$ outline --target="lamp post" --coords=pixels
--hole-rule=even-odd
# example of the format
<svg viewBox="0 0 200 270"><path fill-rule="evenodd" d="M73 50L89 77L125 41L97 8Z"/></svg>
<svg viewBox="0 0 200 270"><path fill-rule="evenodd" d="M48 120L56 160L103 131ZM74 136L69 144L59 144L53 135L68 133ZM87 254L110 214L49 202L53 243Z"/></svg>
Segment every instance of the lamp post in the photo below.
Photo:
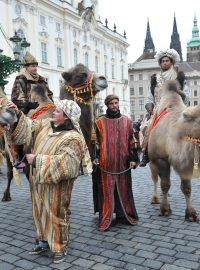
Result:
<svg viewBox="0 0 200 270"><path fill-rule="evenodd" d="M9 82L4 79L6 78L11 74L17 71L20 71L21 66L20 55L21 48L25 49L29 47L30 47L30 43L27 42L25 38L23 40L17 34L17 32L15 32L15 35L9 39L13 44L13 48L14 60L12 58L2 54L3 50L1 48L0 50L0 88L1 86L4 90L4 86Z"/></svg>

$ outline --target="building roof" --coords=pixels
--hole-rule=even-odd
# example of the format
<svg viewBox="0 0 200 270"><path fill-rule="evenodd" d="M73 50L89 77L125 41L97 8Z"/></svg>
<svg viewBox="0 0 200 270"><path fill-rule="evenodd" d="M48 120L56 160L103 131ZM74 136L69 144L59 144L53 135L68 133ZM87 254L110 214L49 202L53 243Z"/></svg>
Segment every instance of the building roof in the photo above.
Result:
<svg viewBox="0 0 200 270"><path fill-rule="evenodd" d="M189 72L196 71L194 70L199 71L200 71L200 62L189 62L183 61L185 62L180 63L178 67L178 69L186 73Z"/></svg>

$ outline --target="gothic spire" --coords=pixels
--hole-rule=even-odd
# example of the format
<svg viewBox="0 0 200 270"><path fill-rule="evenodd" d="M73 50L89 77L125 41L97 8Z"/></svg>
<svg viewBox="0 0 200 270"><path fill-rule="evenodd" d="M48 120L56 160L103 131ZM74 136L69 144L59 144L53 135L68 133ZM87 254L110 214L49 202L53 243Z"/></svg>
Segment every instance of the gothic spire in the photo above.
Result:
<svg viewBox="0 0 200 270"><path fill-rule="evenodd" d="M147 21L147 29L146 33L145 46L143 52L144 53L146 53L151 52L149 53L155 52L155 49L154 44L152 39L151 34L149 23L149 18Z"/></svg>
<svg viewBox="0 0 200 270"><path fill-rule="evenodd" d="M174 49L179 53L181 62L183 61L182 54L181 44L177 28L177 26L175 14L174 15L173 29L171 37L170 49Z"/></svg>

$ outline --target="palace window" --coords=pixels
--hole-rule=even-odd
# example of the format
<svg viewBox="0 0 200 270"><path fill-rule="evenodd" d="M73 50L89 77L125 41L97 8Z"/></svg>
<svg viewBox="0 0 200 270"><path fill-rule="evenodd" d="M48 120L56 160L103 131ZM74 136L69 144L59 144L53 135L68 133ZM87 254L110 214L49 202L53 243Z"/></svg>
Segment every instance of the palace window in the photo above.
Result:
<svg viewBox="0 0 200 270"><path fill-rule="evenodd" d="M74 65L77 65L78 63L78 53L76 48L74 48Z"/></svg>
<svg viewBox="0 0 200 270"><path fill-rule="evenodd" d="M57 47L57 66L62 66L62 49L59 47Z"/></svg>
<svg viewBox="0 0 200 270"><path fill-rule="evenodd" d="M139 110L142 111L144 110L144 100L139 100Z"/></svg>
<svg viewBox="0 0 200 270"><path fill-rule="evenodd" d="M130 88L130 95L132 96L136 95L135 94L134 88Z"/></svg>
<svg viewBox="0 0 200 270"><path fill-rule="evenodd" d="M42 61L43 63L47 63L47 44L43 42L41 42L41 53Z"/></svg>
<svg viewBox="0 0 200 270"><path fill-rule="evenodd" d="M89 57L87 51L85 54L85 66L88 67L89 67Z"/></svg>

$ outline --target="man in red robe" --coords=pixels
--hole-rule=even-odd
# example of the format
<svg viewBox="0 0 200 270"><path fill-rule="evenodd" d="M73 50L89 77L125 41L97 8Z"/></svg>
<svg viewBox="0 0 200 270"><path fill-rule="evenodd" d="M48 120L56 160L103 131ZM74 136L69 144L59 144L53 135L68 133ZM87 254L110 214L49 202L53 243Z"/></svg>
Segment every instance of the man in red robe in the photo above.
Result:
<svg viewBox="0 0 200 270"><path fill-rule="evenodd" d="M94 213L99 212L99 230L104 231L108 229L112 221L114 211L116 214L116 221L120 221L127 224L136 225L138 218L134 202L132 190L131 168L135 169L139 162L139 160L135 146L135 142L133 136L133 122L126 116L121 114L119 108L119 98L115 95L108 95L105 100L105 105L108 107L105 115L99 117L96 122L97 144L94 163L93 179Z"/></svg>

